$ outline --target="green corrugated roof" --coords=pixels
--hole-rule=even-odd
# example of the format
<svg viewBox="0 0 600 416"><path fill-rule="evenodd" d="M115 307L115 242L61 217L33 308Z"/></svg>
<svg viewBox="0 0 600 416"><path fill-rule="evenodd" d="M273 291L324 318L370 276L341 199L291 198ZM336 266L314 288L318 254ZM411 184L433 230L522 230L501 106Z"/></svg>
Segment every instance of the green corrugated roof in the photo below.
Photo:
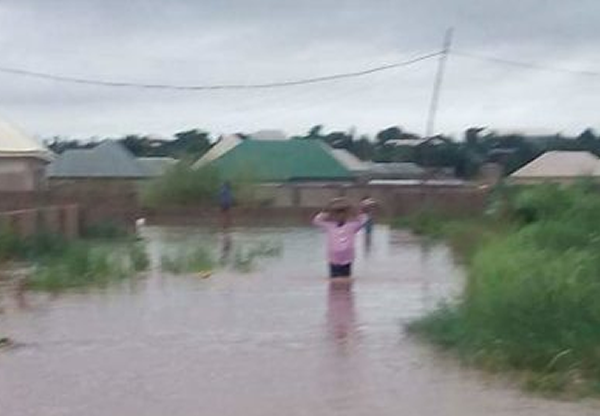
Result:
<svg viewBox="0 0 600 416"><path fill-rule="evenodd" d="M258 180L265 181L279 182L303 180L353 180L353 174L325 149L323 144L315 140L302 140L298 139L286 140L248 140L244 141L222 156L210 163L226 176L233 176L237 174L247 174Z"/></svg>

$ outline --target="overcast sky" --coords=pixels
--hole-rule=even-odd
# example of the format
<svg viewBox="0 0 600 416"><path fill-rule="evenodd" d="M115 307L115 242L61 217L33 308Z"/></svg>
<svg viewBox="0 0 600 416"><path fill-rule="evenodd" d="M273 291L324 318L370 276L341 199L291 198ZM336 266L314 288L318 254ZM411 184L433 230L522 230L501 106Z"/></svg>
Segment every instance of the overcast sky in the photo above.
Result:
<svg viewBox="0 0 600 416"><path fill-rule="evenodd" d="M439 50L446 27L455 27L455 50L564 68L600 71L600 1L594 0L249 0L0 0L0 66L82 77L124 81L183 84L242 83L281 81L362 69L408 59ZM129 133L168 135L188 128L201 128L216 133L278 128L291 134L303 132L315 124L324 124L327 129L355 129L368 134L393 124L423 134L437 61L429 60L414 65L362 77L327 83L273 90L192 92L155 91L74 85L0 73L0 116L39 136L117 136ZM589 126L600 129L600 77L531 70L451 55L449 60L436 131L457 134L469 126L480 125L498 129L573 133Z"/></svg>

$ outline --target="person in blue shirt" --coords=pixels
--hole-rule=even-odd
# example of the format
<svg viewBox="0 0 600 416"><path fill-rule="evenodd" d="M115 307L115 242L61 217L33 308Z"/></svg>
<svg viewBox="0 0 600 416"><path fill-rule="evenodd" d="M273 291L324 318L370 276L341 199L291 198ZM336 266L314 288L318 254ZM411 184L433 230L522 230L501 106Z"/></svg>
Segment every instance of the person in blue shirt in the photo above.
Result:
<svg viewBox="0 0 600 416"><path fill-rule="evenodd" d="M228 228L231 224L231 209L234 203L233 191L231 185L229 181L225 181L222 185L219 191L219 204L221 213L222 221L223 228Z"/></svg>
<svg viewBox="0 0 600 416"><path fill-rule="evenodd" d="M375 206L377 204L375 200L368 196L366 196L361 199L360 204L362 210L368 217L368 218L363 227L365 234L365 246L368 251L371 247L373 227L374 227L373 211Z"/></svg>

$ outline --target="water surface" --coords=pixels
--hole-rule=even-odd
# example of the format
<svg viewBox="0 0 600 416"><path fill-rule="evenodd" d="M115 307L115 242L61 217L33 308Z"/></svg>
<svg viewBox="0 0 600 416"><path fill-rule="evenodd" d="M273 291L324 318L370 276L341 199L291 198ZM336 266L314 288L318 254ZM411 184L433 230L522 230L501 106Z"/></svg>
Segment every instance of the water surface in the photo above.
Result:
<svg viewBox="0 0 600 416"><path fill-rule="evenodd" d="M513 387L459 367L454 360L443 358L429 347L408 337L402 325L460 291L463 274L444 245L428 245L405 233L378 227L369 251L361 240L354 287L332 287L327 282L323 239L318 231L307 228L240 229L226 236L195 228L149 228L145 232L155 267L145 279L134 280L102 290L65 294L58 297L28 296L24 305L6 294L2 300L4 311L0 316L0 333L10 336L20 344L17 348L0 352L0 416L97 416L286 415L449 415L598 415L600 409L593 403L561 403L526 397ZM157 268L161 252L198 245L211 247L226 265L206 280L196 275L168 276ZM255 259L248 272L239 272L231 259L259 244L282 247L277 256Z"/></svg>

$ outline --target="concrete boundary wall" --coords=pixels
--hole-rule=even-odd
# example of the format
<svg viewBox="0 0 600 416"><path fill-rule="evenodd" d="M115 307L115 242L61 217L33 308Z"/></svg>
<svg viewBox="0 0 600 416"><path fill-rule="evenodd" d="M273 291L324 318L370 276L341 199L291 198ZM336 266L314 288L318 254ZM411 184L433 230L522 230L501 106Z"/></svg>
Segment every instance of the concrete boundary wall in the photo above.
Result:
<svg viewBox="0 0 600 416"><path fill-rule="evenodd" d="M475 215L484 211L489 190L472 184L393 184L379 185L302 183L303 184L259 185L254 191L252 199L235 208L236 219L251 224L256 222L271 223L290 221L303 221L334 197L345 196L356 202L366 195L379 201L378 218L392 218L413 214L423 210L431 210L450 215ZM192 204L153 209L145 209L140 206L138 191L132 187L118 188L96 184L89 187L74 187L66 186L43 192L0 192L0 212L35 209L47 207L74 205L79 207L78 221L80 230L97 224L108 223L133 229L136 219L142 217L152 218L154 222L183 223L217 221L219 213L216 199ZM49 219L49 223L57 222Z"/></svg>
<svg viewBox="0 0 600 416"><path fill-rule="evenodd" d="M32 236L38 233L45 232L61 235L70 239L78 237L80 233L80 226L79 207L76 205L68 205L64 206L55 206L8 211L0 212L0 226L13 232L19 237L24 238Z"/></svg>
<svg viewBox="0 0 600 416"><path fill-rule="evenodd" d="M427 184L417 185L321 185L315 184L309 185L303 184L299 185L288 184L284 185L264 185L257 188L256 197L261 206L271 208L307 208L318 209L335 197L345 196L356 203L366 196L376 199L380 205L380 210L386 215L392 216L409 215L424 209L435 210L453 215L481 213L485 208L489 189L470 184L458 185L431 185Z"/></svg>
<svg viewBox="0 0 600 416"><path fill-rule="evenodd" d="M293 223L306 223L316 211L325 206L330 199L344 195L356 203L366 196L374 197L379 203L376 216L383 220L412 215L425 210L438 212L443 215L458 216L479 215L485 210L489 189L472 186L378 186L304 185L267 185L258 187L254 195L256 201L246 206L236 206L232 213L235 223L239 225L261 225ZM165 207L158 209L146 209L140 214L153 224L177 224L200 223L218 224L220 215L215 203Z"/></svg>

